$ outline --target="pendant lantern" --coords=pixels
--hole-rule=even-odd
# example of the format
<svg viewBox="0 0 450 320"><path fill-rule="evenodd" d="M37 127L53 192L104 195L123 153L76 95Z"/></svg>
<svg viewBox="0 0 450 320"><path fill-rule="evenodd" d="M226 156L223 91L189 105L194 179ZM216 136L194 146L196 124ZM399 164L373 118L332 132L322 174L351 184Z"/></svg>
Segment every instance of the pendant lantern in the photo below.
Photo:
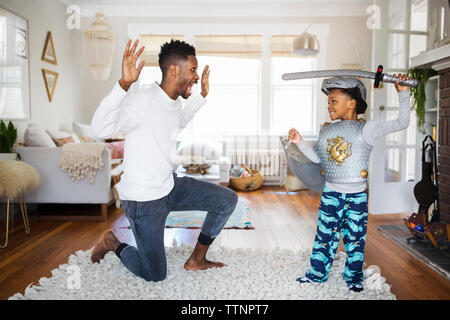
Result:
<svg viewBox="0 0 450 320"><path fill-rule="evenodd" d="M109 77L111 70L113 56L115 47L116 37L109 29L109 25L106 23L104 15L101 13L96 13L95 19L90 30L84 32L84 37L87 50L90 69L93 76L96 80L106 81Z"/></svg>

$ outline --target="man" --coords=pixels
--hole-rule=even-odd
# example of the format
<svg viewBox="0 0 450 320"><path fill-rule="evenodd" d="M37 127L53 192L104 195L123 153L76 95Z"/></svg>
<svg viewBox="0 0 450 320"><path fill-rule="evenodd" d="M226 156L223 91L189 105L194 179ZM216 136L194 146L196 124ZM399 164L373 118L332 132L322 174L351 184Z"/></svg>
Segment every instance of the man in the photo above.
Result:
<svg viewBox="0 0 450 320"><path fill-rule="evenodd" d="M116 186L125 212L136 240L137 248L120 242L111 230L107 231L98 242L92 252L91 260L98 263L108 251L114 251L123 263L132 273L149 281L159 281L165 279L167 272L166 259L164 247L164 231L166 219L170 211L191 210L207 211L197 243L191 255L183 266L187 270L200 270L215 267L222 267L226 264L206 260L206 254L209 246L220 232L236 206L238 196L232 190L216 184L201 181L188 177L178 178L172 169L172 155L175 151L177 133L193 119L194 115L205 103L209 88L209 65L204 68L201 81L201 94L193 99L183 109L181 97L186 99L192 94L192 86L198 82L197 63L194 47L182 41L172 41L163 45L159 57L159 63L162 73L162 80L159 85L156 81L150 88L143 90L133 90L133 93L126 93L137 79L144 65L143 61L136 67L137 60L144 49L142 46L136 53L138 39L132 47L129 39L123 57L121 78L108 96L104 98L94 115L91 123L94 136L98 138L107 138L119 132L126 133L123 164L124 172L120 181Z"/></svg>

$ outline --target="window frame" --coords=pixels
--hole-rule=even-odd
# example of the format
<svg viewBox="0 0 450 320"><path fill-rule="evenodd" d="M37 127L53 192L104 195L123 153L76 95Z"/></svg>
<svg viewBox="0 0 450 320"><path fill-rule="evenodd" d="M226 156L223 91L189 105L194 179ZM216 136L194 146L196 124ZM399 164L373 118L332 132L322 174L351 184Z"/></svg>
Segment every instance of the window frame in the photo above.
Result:
<svg viewBox="0 0 450 320"><path fill-rule="evenodd" d="M420 161L418 156L421 145L416 138L416 144L408 144L408 132L405 130L402 134L400 144L390 144L388 139L390 135L385 136L385 148L387 152L390 149L396 149L400 150L400 158L401 164L400 169L402 167L400 181L403 182L417 180L421 169L419 166ZM410 40L412 35L428 36L428 31L422 31L412 30L411 22L411 12L413 4L412 0L406 0L405 27L404 29L397 29L387 28L387 35L396 34L404 35L406 39L404 43L405 47L403 52L406 63L406 68L398 68L390 67L389 65L384 68L384 72L388 74L399 73L407 73L410 67L411 60L410 51ZM412 179L412 177L409 173L408 152L410 150L415 150L416 160L415 174L415 179ZM393 105L386 105L384 107L386 111L398 111L400 107ZM374 104L371 104L371 108L372 118L374 118L374 113L377 112ZM395 181L384 181L387 183L397 182ZM416 137L418 133L416 128Z"/></svg>
<svg viewBox="0 0 450 320"><path fill-rule="evenodd" d="M270 131L271 123L271 105L272 101L271 90L271 67L270 63L271 53L271 41L272 35L295 34L301 34L311 23L283 23L274 25L265 23L247 24L226 24L220 23L211 25L207 30L200 24L188 22L174 25L164 25L156 23L128 23L128 36L131 38L138 38L140 34L183 34L186 42L195 45L195 35L224 34L241 34L243 29L248 34L256 34L261 35L261 70L259 99L258 132L253 135L245 134L251 136L271 135ZM315 121L314 126L314 134L304 136L306 140L316 139L318 135L320 124L328 119L328 115L326 111L326 98L321 91L316 88L320 88L320 79L314 79L315 83L314 112ZM321 45L321 49L317 57L317 69L326 69L327 65L327 40L330 34L330 24L325 22L318 22L309 27L310 32L316 35ZM241 134L237 133L229 136Z"/></svg>
<svg viewBox="0 0 450 320"><path fill-rule="evenodd" d="M302 132L302 135L307 136L314 136L316 133L316 128L317 108L318 108L316 96L317 85L317 81L311 80L311 84L307 85L290 82L289 81L277 83L273 81L273 77L271 77L271 90L270 113L270 126L269 131L271 135L286 135L289 128L284 131L277 131L274 127L274 117L275 107L274 103L275 91L276 88L311 88L311 96L312 106L310 123L311 125L311 131L306 132ZM314 57L311 61L311 70L303 70L305 71L311 71L316 69L317 65L317 59ZM276 56L271 56L271 68L273 71L274 67L273 66L274 58L281 58ZM302 70L295 70L295 72L301 72ZM301 130L301 128L297 128L295 129Z"/></svg>

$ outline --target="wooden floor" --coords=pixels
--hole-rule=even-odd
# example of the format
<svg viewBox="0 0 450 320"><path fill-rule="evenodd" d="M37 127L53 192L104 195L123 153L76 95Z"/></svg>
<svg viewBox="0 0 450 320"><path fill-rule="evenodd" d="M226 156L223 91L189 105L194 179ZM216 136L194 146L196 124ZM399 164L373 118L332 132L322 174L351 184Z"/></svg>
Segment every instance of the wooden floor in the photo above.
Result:
<svg viewBox="0 0 450 320"><path fill-rule="evenodd" d="M22 230L17 230L11 235L6 249L0 249L0 299L6 299L17 292L24 293L24 289L31 283L37 284L41 277L51 277L51 270L67 263L69 255L77 251L90 249L103 231L112 228L121 241L135 244L131 230L124 228L129 225L121 209L112 209L106 222L63 222L41 221L31 223L31 236L26 236ZM250 201L253 215L252 220L256 230L223 230L213 245L229 247L260 248L268 249L276 247L294 250L311 250L317 223L317 210L319 202L319 192L302 191L297 194L287 194L283 189L275 187L264 187L259 190L249 193L238 193ZM392 286L392 292L400 299L450 299L450 282L432 270L401 248L381 235L376 229L377 225L402 223L402 217L396 213L388 215L369 215L368 232L365 259L367 265L378 265L382 274ZM165 244L170 247L174 239L194 245L200 230L174 229L165 229ZM342 242L338 250L343 249Z"/></svg>

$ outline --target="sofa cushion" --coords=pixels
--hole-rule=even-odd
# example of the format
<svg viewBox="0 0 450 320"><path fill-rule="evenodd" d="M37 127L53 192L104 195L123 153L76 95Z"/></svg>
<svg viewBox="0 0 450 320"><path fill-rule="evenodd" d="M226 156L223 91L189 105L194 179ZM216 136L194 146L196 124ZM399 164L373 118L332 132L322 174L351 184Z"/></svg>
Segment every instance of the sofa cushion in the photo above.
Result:
<svg viewBox="0 0 450 320"><path fill-rule="evenodd" d="M77 135L74 133L63 131L61 131L45 130L52 139L58 145L55 140L58 140L72 138L72 141L69 142L79 143L81 142Z"/></svg>
<svg viewBox="0 0 450 320"><path fill-rule="evenodd" d="M102 142L106 141L109 142L113 141L122 140L125 138L125 134L122 132L117 133L116 135L108 138L109 139L101 140L97 139L93 136L91 126L90 124L85 124L78 122L73 122L73 131L77 134L79 139L83 142Z"/></svg>
<svg viewBox="0 0 450 320"><path fill-rule="evenodd" d="M111 158L114 159L123 159L124 147L124 141L115 141L117 142L112 142L106 143L106 145L111 151Z"/></svg>
<svg viewBox="0 0 450 320"><path fill-rule="evenodd" d="M83 124L78 122L73 122L73 130L78 136L87 137L95 140L95 139L92 134L91 125L87 124Z"/></svg>
<svg viewBox="0 0 450 320"><path fill-rule="evenodd" d="M77 138L79 139L81 143L87 143L96 142L96 140L94 138L90 137L82 136L77 134Z"/></svg>
<svg viewBox="0 0 450 320"><path fill-rule="evenodd" d="M69 137L57 139L53 138L52 139L58 147L62 147L64 144L69 143L73 143L75 142L73 138L74 137L69 136Z"/></svg>
<svg viewBox="0 0 450 320"><path fill-rule="evenodd" d="M24 138L24 142L25 146L44 147L56 147L56 145L46 131L40 125L32 123L30 123L25 131Z"/></svg>

